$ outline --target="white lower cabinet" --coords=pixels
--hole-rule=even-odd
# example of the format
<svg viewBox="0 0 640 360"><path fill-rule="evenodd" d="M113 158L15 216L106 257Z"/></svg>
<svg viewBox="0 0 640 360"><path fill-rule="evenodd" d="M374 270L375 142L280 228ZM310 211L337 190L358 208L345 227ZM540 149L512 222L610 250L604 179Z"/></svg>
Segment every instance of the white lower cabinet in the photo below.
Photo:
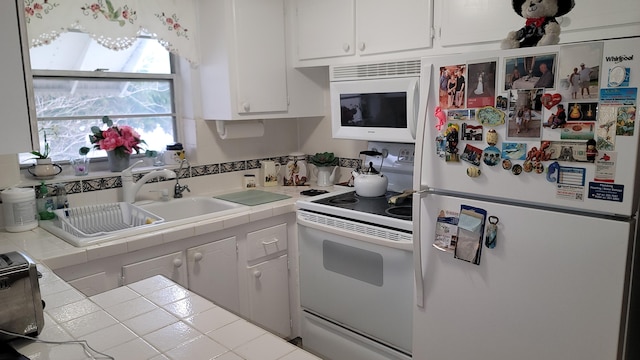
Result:
<svg viewBox="0 0 640 360"><path fill-rule="evenodd" d="M289 287L290 278L289 269L289 259L287 255L288 243L288 227L286 222L272 226L264 227L247 233L243 253L246 258L246 265L243 270L243 286L241 290L242 297L246 298L243 302L243 311L250 320L283 337L290 337L292 330Z"/></svg>
<svg viewBox="0 0 640 360"><path fill-rule="evenodd" d="M126 265L122 267L122 284L126 285L157 275L162 275L185 287L188 287L186 263L185 255L183 251L173 253Z"/></svg>
<svg viewBox="0 0 640 360"><path fill-rule="evenodd" d="M249 286L248 292L249 302L249 316L251 320L274 332L283 337L289 337L291 334L291 329L289 299L288 272L288 257L286 254L253 266L247 266L245 275Z"/></svg>
<svg viewBox="0 0 640 360"><path fill-rule="evenodd" d="M90 296L157 275L163 275L216 304L285 338L300 336L300 313L297 276L297 254L295 213L289 213L209 233L199 235L128 253L94 260L86 263L55 269L56 274L86 295Z"/></svg>
<svg viewBox="0 0 640 360"><path fill-rule="evenodd" d="M212 301L218 305L230 311L239 313L239 287L237 267L238 266L237 255L236 236L228 238L199 246L187 249L187 264L189 289L194 292Z"/></svg>

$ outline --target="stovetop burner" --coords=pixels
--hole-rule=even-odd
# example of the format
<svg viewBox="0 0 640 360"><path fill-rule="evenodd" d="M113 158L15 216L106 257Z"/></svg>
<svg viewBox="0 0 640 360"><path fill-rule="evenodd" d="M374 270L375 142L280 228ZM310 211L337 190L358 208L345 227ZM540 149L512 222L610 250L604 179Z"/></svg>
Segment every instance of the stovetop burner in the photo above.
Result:
<svg viewBox="0 0 640 360"><path fill-rule="evenodd" d="M349 204L354 204L359 201L357 197L347 197L343 198L339 197L338 198L334 198L328 201L332 204L334 204L337 206L339 206Z"/></svg>
<svg viewBox="0 0 640 360"><path fill-rule="evenodd" d="M396 206L388 204L388 199L393 196L401 194L397 192L389 191L384 195L376 197L367 197L359 196L353 191L321 199L312 200L312 202L329 206L334 207L373 214L406 220L411 220L412 216L410 206Z"/></svg>
<svg viewBox="0 0 640 360"><path fill-rule="evenodd" d="M412 207L410 206L393 206L386 209L385 212L390 215L396 217L400 218L409 219L409 221L412 217Z"/></svg>

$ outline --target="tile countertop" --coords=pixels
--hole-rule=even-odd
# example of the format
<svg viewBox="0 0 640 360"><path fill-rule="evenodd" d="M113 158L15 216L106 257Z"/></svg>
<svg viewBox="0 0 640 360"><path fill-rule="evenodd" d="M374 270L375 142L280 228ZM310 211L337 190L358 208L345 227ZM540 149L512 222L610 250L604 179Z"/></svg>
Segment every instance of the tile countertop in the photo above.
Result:
<svg viewBox="0 0 640 360"><path fill-rule="evenodd" d="M215 305L211 302L159 275L87 298L43 266L37 266L43 275L40 281L42 296L46 303L45 312L45 325L37 339L52 342L85 340L90 347L117 360L207 359L230 360L320 360L309 353ZM55 344L22 339L15 339L10 343L17 351L31 359L62 359L67 360L92 359L79 343ZM89 351L93 358L107 358L102 355Z"/></svg>
<svg viewBox="0 0 640 360"><path fill-rule="evenodd" d="M289 187L259 188L288 195L292 198L250 207L245 211L222 217L176 222L171 227L82 248L75 247L40 228L18 233L0 232L0 252L23 251L38 263L38 270L44 275L40 280L41 295L45 301L45 325L38 339L52 341L86 340L90 346L119 360L205 359L228 360L308 360L319 359L274 335L217 306L213 303L161 276L157 276L99 294L87 297L57 276L52 270L158 245L295 211L295 202L303 197L299 192L311 188L307 186ZM10 342L18 351L31 359L70 360L90 358L79 344L55 345L19 339ZM196 196L213 196L242 190L232 189L214 194L199 194ZM337 186L323 190L334 191L346 188ZM105 358L98 354L92 354L96 358Z"/></svg>
<svg viewBox="0 0 640 360"><path fill-rule="evenodd" d="M123 254L203 234L237 226L262 219L294 212L296 208L295 203L298 199L306 196L300 195L301 191L313 188L309 186L296 186L292 187L276 186L256 189L289 195L291 198L255 206L247 207L247 210L224 216L199 216L196 220L187 219L169 222L170 226L160 226L145 233L116 239L98 244L84 247L76 247L70 244L39 227L26 232L12 233L0 230L0 241L8 251L24 251L34 259L44 264L52 270L85 263L102 258ZM228 189L222 192L192 195L195 196L213 196L245 190L246 189ZM334 191L347 188L339 186L319 188L330 191Z"/></svg>

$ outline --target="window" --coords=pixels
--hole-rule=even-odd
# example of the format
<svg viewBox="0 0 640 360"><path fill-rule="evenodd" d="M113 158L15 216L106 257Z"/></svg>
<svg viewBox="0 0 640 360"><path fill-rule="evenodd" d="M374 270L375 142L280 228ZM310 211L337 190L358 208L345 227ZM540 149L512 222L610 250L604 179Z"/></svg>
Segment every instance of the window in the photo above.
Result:
<svg viewBox="0 0 640 360"><path fill-rule="evenodd" d="M51 158L58 161L70 159L78 155L78 150L83 146L92 147L88 137L92 126L106 127L102 123L102 117L108 115L115 124L126 124L134 127L145 141L149 150L162 150L166 145L176 141L175 79L170 54L155 39L139 38L134 45L127 49L118 51L110 50L98 44L87 34L67 31L49 45L31 48L30 52L39 140L42 149L45 132L51 148ZM95 149L88 153L90 157L106 157L105 151ZM21 163L31 158L30 154L20 154Z"/></svg>

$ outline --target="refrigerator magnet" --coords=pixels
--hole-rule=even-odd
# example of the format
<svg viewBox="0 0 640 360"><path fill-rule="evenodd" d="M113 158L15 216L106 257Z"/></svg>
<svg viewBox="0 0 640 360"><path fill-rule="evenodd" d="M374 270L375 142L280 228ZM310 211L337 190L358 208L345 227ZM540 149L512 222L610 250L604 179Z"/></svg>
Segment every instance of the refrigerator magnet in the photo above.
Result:
<svg viewBox="0 0 640 360"><path fill-rule="evenodd" d="M501 153L500 151L497 147L493 146L488 146L490 147L486 147L483 151L483 161L486 165L490 166L494 166L497 165L501 158Z"/></svg>
<svg viewBox="0 0 640 360"><path fill-rule="evenodd" d="M512 173L515 175L520 175L522 173L523 169L521 165L517 164L515 164L511 169Z"/></svg>
<svg viewBox="0 0 640 360"><path fill-rule="evenodd" d="M487 233L485 237L485 245L489 248L493 249L496 245L497 233L497 225L499 221L498 217L491 215L493 216L489 216L488 220L489 224L487 226Z"/></svg>
<svg viewBox="0 0 640 360"><path fill-rule="evenodd" d="M461 208L458 223L458 231L457 242L454 254L454 258L466 261L474 264L479 265L482 246L482 240L484 232L485 221L487 213L486 210L466 205L461 205Z"/></svg>

